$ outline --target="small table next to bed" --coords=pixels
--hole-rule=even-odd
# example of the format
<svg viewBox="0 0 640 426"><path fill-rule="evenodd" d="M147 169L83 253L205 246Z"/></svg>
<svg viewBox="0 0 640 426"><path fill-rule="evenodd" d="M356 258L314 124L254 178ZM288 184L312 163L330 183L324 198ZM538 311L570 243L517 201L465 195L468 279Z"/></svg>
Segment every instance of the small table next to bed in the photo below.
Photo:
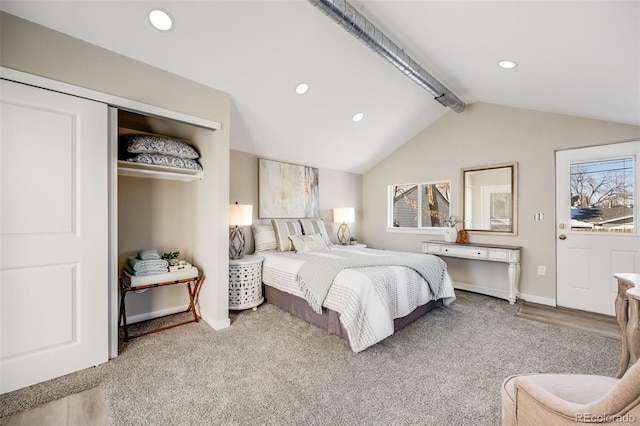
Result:
<svg viewBox="0 0 640 426"><path fill-rule="evenodd" d="M242 310L252 308L256 310L257 306L263 303L264 299L262 292L262 266L263 258L258 256L250 255L245 255L242 259L229 259L229 309L234 310Z"/></svg>

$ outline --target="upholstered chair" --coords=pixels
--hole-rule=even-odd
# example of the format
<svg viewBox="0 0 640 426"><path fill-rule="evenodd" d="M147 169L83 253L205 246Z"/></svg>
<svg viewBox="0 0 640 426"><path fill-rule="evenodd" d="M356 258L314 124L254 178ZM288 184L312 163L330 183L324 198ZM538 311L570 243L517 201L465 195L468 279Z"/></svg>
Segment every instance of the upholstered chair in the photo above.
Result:
<svg viewBox="0 0 640 426"><path fill-rule="evenodd" d="M535 374L511 376L504 381L502 387L502 426L574 425L582 423L610 425L631 424L640 425L640 363L636 363L619 379L610 377L590 375L554 374Z"/></svg>

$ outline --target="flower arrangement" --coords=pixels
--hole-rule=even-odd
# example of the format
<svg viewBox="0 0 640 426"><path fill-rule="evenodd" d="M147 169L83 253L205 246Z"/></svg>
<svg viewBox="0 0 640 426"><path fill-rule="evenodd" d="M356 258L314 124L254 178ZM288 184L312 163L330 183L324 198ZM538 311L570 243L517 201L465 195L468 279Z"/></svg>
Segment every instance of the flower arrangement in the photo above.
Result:
<svg viewBox="0 0 640 426"><path fill-rule="evenodd" d="M443 220L445 227L454 228L461 221L460 217L451 213Z"/></svg>

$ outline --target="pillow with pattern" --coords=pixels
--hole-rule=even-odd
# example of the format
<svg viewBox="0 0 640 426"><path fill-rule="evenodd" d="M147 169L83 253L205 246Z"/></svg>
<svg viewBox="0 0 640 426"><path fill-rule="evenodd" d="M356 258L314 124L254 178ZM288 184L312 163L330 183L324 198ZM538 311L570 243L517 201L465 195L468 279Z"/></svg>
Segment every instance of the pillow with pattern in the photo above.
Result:
<svg viewBox="0 0 640 426"><path fill-rule="evenodd" d="M134 157L127 159L127 161L139 163L170 167L187 169L200 171L204 169L202 167L196 160L176 157L170 155L158 154L142 153L134 156Z"/></svg>
<svg viewBox="0 0 640 426"><path fill-rule="evenodd" d="M275 233L272 225L252 225L252 229L254 238L255 248L255 252L258 252L272 250L276 250L277 248Z"/></svg>
<svg viewBox="0 0 640 426"><path fill-rule="evenodd" d="M310 252L315 251L324 250L328 248L320 234L316 234L314 235L290 235L289 238L292 242L294 246L296 253Z"/></svg>
<svg viewBox="0 0 640 426"><path fill-rule="evenodd" d="M289 238L290 235L301 235L303 234L301 226L297 219L272 219L272 224L275 234L277 246L277 250L281 252L294 250L293 244Z"/></svg>
<svg viewBox="0 0 640 426"><path fill-rule="evenodd" d="M193 147L187 143L173 138L161 136L149 135L131 135L125 137L127 141L127 152L133 154L145 153L154 154L165 154L180 158L191 159L196 159L200 156Z"/></svg>
<svg viewBox="0 0 640 426"><path fill-rule="evenodd" d="M322 236L324 243L328 246L333 245L328 235L323 219L318 218L316 219L299 219L303 230L304 235L313 235L318 234Z"/></svg>

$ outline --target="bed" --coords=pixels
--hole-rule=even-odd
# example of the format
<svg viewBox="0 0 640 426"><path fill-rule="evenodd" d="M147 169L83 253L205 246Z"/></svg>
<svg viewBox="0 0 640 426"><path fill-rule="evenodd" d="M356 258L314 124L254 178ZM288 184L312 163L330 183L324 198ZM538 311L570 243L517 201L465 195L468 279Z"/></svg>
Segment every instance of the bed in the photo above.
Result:
<svg viewBox="0 0 640 426"><path fill-rule="evenodd" d="M267 301L300 318L348 340L352 350L357 353L381 341L435 308L451 304L456 299L451 279L446 271L446 264L437 257L425 254L406 253L338 245L320 245L310 250L289 250L265 249L255 253L264 259L262 277ZM316 299L310 294L305 278L310 280L320 275L332 276L331 284L327 286L326 295ZM403 266L398 258L413 260L429 267L441 282L437 278L427 281L421 267ZM328 272L323 269L334 260L338 263L350 265L338 272ZM322 264L314 268L309 265Z"/></svg>

